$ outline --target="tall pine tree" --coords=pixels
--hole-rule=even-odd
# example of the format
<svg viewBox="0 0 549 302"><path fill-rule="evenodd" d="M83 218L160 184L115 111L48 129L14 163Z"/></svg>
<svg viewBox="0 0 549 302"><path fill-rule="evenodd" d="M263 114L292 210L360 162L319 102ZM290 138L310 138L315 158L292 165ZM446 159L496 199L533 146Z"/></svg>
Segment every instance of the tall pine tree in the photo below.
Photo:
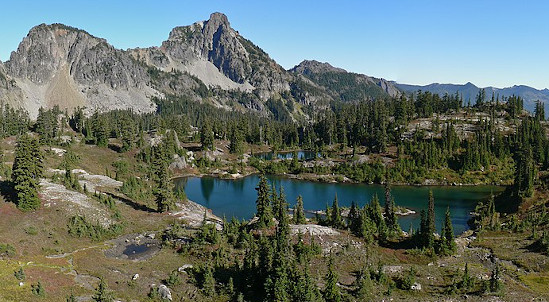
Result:
<svg viewBox="0 0 549 302"><path fill-rule="evenodd" d="M43 168L41 151L37 140L32 138L28 134L24 134L19 137L15 152L15 157L12 169L12 173L11 177L16 195L16 201L18 208L24 211L35 210L40 207L40 202L38 195L39 180L42 175Z"/></svg>

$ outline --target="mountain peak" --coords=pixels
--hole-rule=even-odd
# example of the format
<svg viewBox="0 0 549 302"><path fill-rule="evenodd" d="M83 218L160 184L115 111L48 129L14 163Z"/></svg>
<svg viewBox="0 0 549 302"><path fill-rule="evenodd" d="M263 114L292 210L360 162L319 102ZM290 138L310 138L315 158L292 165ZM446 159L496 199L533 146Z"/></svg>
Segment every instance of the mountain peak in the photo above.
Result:
<svg viewBox="0 0 549 302"><path fill-rule="evenodd" d="M218 24L223 24L229 26L230 26L230 24L226 15L222 13L218 12L215 12L210 15L210 19L206 22L212 22Z"/></svg>
<svg viewBox="0 0 549 302"><path fill-rule="evenodd" d="M101 40L105 40L95 37L86 31L78 28L59 23L48 24L42 23L42 24L35 26L31 28L27 36L38 35L49 32L53 32L57 36L63 36L69 33L79 33Z"/></svg>
<svg viewBox="0 0 549 302"><path fill-rule="evenodd" d="M343 69L335 67L330 64L326 62L321 62L314 60L304 60L299 64L294 67L289 71L295 72L307 75L307 74L323 72L337 72L342 73L347 72Z"/></svg>

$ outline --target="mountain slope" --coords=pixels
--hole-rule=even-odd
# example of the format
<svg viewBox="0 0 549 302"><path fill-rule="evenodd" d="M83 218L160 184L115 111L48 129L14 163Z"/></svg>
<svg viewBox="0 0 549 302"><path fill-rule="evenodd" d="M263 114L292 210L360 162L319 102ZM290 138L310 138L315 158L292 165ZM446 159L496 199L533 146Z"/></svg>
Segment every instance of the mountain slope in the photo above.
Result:
<svg viewBox="0 0 549 302"><path fill-rule="evenodd" d="M145 68L144 68L123 51L115 49L103 39L96 38L84 31L60 24L46 25L42 24L33 28L20 44L17 50L11 54L10 60L5 63L6 72L13 78L15 89L21 89L23 96L22 103L32 116L36 116L39 107L45 107L50 108L58 104L62 108L72 109L78 106L86 106L90 111L99 110L125 109L130 108L137 112L149 112L156 109L150 101L149 97L162 95L150 85L150 79Z"/></svg>
<svg viewBox="0 0 549 302"><path fill-rule="evenodd" d="M506 88L484 87L487 100L492 97L492 93L497 97L508 97L513 95L522 97L524 100L524 108L530 111L533 111L535 107L535 103L539 100L546 104L549 103L549 89L540 90L527 86L520 85ZM462 85L456 84L440 84L436 83L423 86L417 85L411 85L395 83L395 86L404 91L410 93L415 92L419 90L426 91L443 95L446 93L450 94L454 94L457 92L462 95L465 103L466 103L470 100L473 105L477 97L476 96L481 88L469 82L469 83Z"/></svg>
<svg viewBox="0 0 549 302"><path fill-rule="evenodd" d="M162 43L162 47L154 47L146 49L129 50L135 58L164 71L176 70L189 73L196 77L210 87L218 87L226 90L235 89L248 92L254 91L261 99L265 100L274 95L290 90L290 83L293 79L291 75L280 66L258 47L244 38L232 28L226 16L220 13L213 13L208 20L195 23L189 26L176 27L171 32L168 39Z"/></svg>
<svg viewBox="0 0 549 302"><path fill-rule="evenodd" d="M390 82L383 79L378 79L361 74L352 73L348 72L343 69L334 67L327 63L323 63L316 61L305 60L290 70L293 73L302 75L309 79L313 82L323 87L332 94L335 98L339 98L343 101L359 101L372 98L395 97L400 95L400 91Z"/></svg>
<svg viewBox="0 0 549 302"><path fill-rule="evenodd" d="M182 97L196 101L204 101L229 110L250 110L262 115L286 119L307 119L313 112L326 108L331 101L358 101L400 95L399 91L391 83L384 80L352 73L313 61L305 61L290 71L286 70L261 49L232 28L226 16L220 13L213 13L208 20L174 28L161 46L124 50L116 49L105 40L91 35L85 31L60 24L40 25L32 28L8 61L0 65L0 99L28 110L32 117L36 117L39 108L58 106L69 111L77 107L86 107L87 113L119 109L131 109L137 112L153 112L156 107L153 98L171 96Z"/></svg>

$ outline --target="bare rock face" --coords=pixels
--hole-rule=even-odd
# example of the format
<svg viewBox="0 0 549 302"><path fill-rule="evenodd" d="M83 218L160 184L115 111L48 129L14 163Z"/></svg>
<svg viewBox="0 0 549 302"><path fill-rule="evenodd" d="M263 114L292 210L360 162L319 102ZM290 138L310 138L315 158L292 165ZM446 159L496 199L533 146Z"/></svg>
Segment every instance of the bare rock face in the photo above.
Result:
<svg viewBox="0 0 549 302"><path fill-rule="evenodd" d="M39 25L31 29L7 62L0 64L0 100L29 111L31 118L35 118L40 107L51 108L57 105L62 109L86 108L87 113L131 108L136 113L154 111L156 106L152 99L170 96L183 97L195 101L207 100L220 108L254 111L264 116L281 116L295 118L306 113L294 107L295 102L320 109L340 97L341 92L320 80L317 75L325 73L335 73L344 77L351 74L356 83L362 87L360 92L367 96L371 89L380 95L394 95L398 93L393 84L384 80L350 73L325 63L306 61L290 71L285 70L260 48L234 30L224 14L214 12L208 20L174 28L161 46L126 50L116 49L105 40L91 35L85 31L60 24Z"/></svg>
<svg viewBox="0 0 549 302"><path fill-rule="evenodd" d="M22 101L31 114L35 115L39 107L52 107L57 104L62 108L74 108L78 106L87 107L89 111L98 110L102 111L131 108L138 112L150 112L156 108L150 101L151 96L161 94L150 86L150 79L146 69L139 64L128 54L111 46L103 39L97 38L82 30L59 24L47 25L43 24L32 28L23 40L16 51L12 53L9 61L5 63L5 68L8 74L13 77L15 84L24 92Z"/></svg>
<svg viewBox="0 0 549 302"><path fill-rule="evenodd" d="M163 71L177 70L189 73L198 78L208 86L231 90L236 89L247 92L253 91L264 101L274 94L290 90L290 83L294 77L280 66L258 47L241 36L237 31L232 28L226 16L220 13L213 13L207 21L198 22L188 26L177 27L172 30L167 41L163 42L161 47L154 47L146 49L138 49L130 51L134 57ZM257 108L257 104L252 105Z"/></svg>
<svg viewBox="0 0 549 302"><path fill-rule="evenodd" d="M15 80L7 74L4 64L0 60L0 100L17 108L19 108L22 106L21 101L23 97L22 91L16 84Z"/></svg>
<svg viewBox="0 0 549 302"><path fill-rule="evenodd" d="M138 65L131 57L109 45L106 40L95 37L84 31L59 24L47 25L42 24L33 28L20 44L17 51L12 53L10 60L7 64L9 72L15 77L28 79L36 84L42 84L51 80L64 65L68 65L70 74L78 83L87 85L104 84L113 89L143 88L149 81L149 77L145 69Z"/></svg>

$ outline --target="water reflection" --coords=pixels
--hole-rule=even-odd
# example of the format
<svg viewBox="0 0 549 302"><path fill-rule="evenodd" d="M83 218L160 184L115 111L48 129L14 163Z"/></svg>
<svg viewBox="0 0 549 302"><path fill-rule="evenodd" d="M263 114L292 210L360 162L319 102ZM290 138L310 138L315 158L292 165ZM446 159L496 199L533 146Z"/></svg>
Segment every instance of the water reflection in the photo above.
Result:
<svg viewBox="0 0 549 302"><path fill-rule="evenodd" d="M408 230L411 223L416 230L419 226L419 212L427 207L429 189L433 190L435 201L435 220L438 231L442 226L446 207L450 208L455 232L460 233L468 228L467 221L477 202L488 198L492 191L495 193L500 192L503 188L486 186L464 187L433 187L395 186L391 192L397 205L416 211L415 215L400 217L399 221L403 230ZM199 178L194 177L176 180L176 185L184 188L189 199L211 208L216 215L221 216L249 219L255 214L255 202L257 198L257 193L255 189L259 181L259 176L253 175L243 179L233 180L216 179L207 177ZM327 204L331 205L336 192L340 206L349 207L352 201L356 201L358 205L363 206L371 201L374 195L378 196L382 205L384 204L384 187L377 185L355 184L330 184L313 182L269 176L269 182L275 185L278 191L283 186L288 204L293 207L298 195L302 195L305 209L310 210L324 210Z"/></svg>

